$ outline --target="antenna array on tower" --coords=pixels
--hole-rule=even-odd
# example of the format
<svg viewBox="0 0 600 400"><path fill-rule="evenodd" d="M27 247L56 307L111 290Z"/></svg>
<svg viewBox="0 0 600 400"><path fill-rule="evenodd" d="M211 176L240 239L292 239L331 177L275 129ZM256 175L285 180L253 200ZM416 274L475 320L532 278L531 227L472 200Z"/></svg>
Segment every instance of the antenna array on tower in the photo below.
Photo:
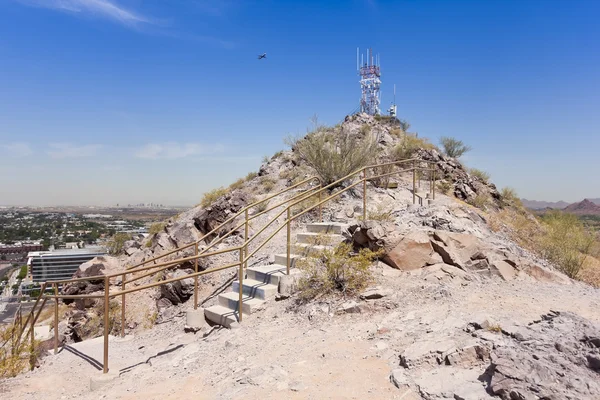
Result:
<svg viewBox="0 0 600 400"><path fill-rule="evenodd" d="M361 53L360 57L361 61L359 65L359 50L357 47L357 68L358 72L361 77L360 81L362 94L360 102L360 111L372 115L380 115L380 88L381 84L380 75L380 60L379 55L374 55L372 49L367 49L366 62L364 62L364 57Z"/></svg>

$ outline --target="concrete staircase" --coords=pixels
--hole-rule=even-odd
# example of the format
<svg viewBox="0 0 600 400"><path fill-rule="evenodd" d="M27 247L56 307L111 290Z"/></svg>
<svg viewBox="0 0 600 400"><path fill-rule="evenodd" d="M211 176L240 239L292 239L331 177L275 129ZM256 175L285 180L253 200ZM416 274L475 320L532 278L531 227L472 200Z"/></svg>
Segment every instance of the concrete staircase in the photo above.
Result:
<svg viewBox="0 0 600 400"><path fill-rule="evenodd" d="M279 291L279 283L282 277L286 275L287 253L274 254L274 264L246 268L246 275L243 280L242 287L243 294L242 301L242 313L247 316L262 308L267 301L273 299ZM290 275L295 275L301 272L294 267L297 260L308 257L316 251L331 248L343 241L341 233L345 226L341 224L325 222L327 223L312 223L306 225L306 232L298 233L293 249L295 254L290 254L291 266ZM232 283L231 292L220 294L218 298L218 304L204 309L205 318L212 322L229 328L232 323L238 322L239 284L239 279Z"/></svg>

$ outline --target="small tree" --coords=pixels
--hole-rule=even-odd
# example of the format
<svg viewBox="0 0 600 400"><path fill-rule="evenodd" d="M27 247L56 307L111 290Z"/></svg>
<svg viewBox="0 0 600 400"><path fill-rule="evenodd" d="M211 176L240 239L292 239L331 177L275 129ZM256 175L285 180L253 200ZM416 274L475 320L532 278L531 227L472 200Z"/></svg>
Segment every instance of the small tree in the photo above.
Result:
<svg viewBox="0 0 600 400"><path fill-rule="evenodd" d="M461 141L454 138L448 137L441 137L440 142L446 155L453 158L459 158L465 153L471 150L471 147L467 146Z"/></svg>
<svg viewBox="0 0 600 400"><path fill-rule="evenodd" d="M319 126L317 131L310 133L305 137L300 139L289 138L285 141L307 164L314 168L323 181L323 185L328 185L359 169L376 161L379 152L377 140L372 134L366 134L364 138L359 139L341 130L337 131L326 130Z"/></svg>
<svg viewBox="0 0 600 400"><path fill-rule="evenodd" d="M118 255L123 253L124 247L126 241L131 239L130 235L126 233L119 232L112 236L110 240L107 243L107 249L110 255Z"/></svg>

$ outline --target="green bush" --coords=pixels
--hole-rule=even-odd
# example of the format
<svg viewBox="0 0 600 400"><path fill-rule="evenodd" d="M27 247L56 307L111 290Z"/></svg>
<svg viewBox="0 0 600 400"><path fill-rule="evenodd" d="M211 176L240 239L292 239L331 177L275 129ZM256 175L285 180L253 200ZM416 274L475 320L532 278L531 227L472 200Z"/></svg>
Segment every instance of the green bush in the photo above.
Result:
<svg viewBox="0 0 600 400"><path fill-rule="evenodd" d="M303 161L313 168L321 178L324 185L328 185L358 170L363 167L376 162L379 152L377 140L370 134L361 139L341 131L327 131L322 129L311 133L301 139L288 139L288 143L295 151Z"/></svg>
<svg viewBox="0 0 600 400"><path fill-rule="evenodd" d="M594 236L588 233L585 229L581 221L574 215L558 211L553 211L546 214L541 218L545 231L539 242L540 249L543 256L558 266L563 273L574 279L578 278L580 272L593 247L595 240Z"/></svg>
<svg viewBox="0 0 600 400"><path fill-rule="evenodd" d="M301 300L306 301L320 297L340 293L344 295L355 295L373 281L370 265L382 254L378 252L374 252L368 249L363 249L353 254L351 245L343 243L332 249L327 249L305 259L298 261L298 268L304 272L299 282L299 296Z"/></svg>
<svg viewBox="0 0 600 400"><path fill-rule="evenodd" d="M114 255L118 255L122 254L124 250L124 243L132 238L129 234L120 232L112 236L107 243L107 250L109 254Z"/></svg>
<svg viewBox="0 0 600 400"><path fill-rule="evenodd" d="M471 150L471 147L467 146L461 141L451 137L441 137L440 142L445 154L450 157L455 158L459 158L465 153Z"/></svg>
<svg viewBox="0 0 600 400"><path fill-rule="evenodd" d="M250 172L250 174L249 172L245 178L246 181L250 181L258 176L258 173L256 172Z"/></svg>

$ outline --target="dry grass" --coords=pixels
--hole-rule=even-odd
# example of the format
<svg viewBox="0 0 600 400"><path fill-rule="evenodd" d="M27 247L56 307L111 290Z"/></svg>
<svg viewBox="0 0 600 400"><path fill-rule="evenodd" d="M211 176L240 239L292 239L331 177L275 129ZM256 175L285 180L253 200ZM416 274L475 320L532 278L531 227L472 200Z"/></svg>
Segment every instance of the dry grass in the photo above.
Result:
<svg viewBox="0 0 600 400"><path fill-rule="evenodd" d="M470 168L469 170L469 174L473 177L482 182L487 184L489 182L490 176L489 174L484 171L480 170L476 168Z"/></svg>
<svg viewBox="0 0 600 400"><path fill-rule="evenodd" d="M453 184L445 180L441 180L443 181L438 181L437 186L438 190L442 193L446 195L450 195L453 188Z"/></svg>
<svg viewBox="0 0 600 400"><path fill-rule="evenodd" d="M266 176L261 179L261 184L263 192L268 192L272 191L275 186L276 182L273 178L267 177Z"/></svg>
<svg viewBox="0 0 600 400"><path fill-rule="evenodd" d="M152 224L149 229L148 232L150 236L153 236L161 232L163 232L165 227L166 227L166 223L164 222L159 222Z"/></svg>
<svg viewBox="0 0 600 400"><path fill-rule="evenodd" d="M203 196L199 205L204 208L208 207L216 201L216 200L225 195L229 192L227 188L220 187L205 193Z"/></svg>
<svg viewBox="0 0 600 400"><path fill-rule="evenodd" d="M233 191L234 190L242 188L247 179L244 178L240 178L234 182L229 186L229 190Z"/></svg>
<svg viewBox="0 0 600 400"><path fill-rule="evenodd" d="M469 198L468 204L469 204L477 208L484 210L486 209L487 205L489 205L491 201L491 197L487 194L479 194L470 199Z"/></svg>
<svg viewBox="0 0 600 400"><path fill-rule="evenodd" d="M258 175L258 173L256 172L251 172L247 174L245 178L246 181L250 181L257 177Z"/></svg>
<svg viewBox="0 0 600 400"><path fill-rule="evenodd" d="M124 247L125 242L131 239L131 235L123 232L118 232L109 239L106 244L106 247L110 255L119 255L123 253Z"/></svg>
<svg viewBox="0 0 600 400"><path fill-rule="evenodd" d="M393 148L390 155L393 160L399 160L410 159L414 155L417 150L422 149L437 149L435 145L434 145L425 138L419 138L410 134L406 134L401 142Z"/></svg>
<svg viewBox="0 0 600 400"><path fill-rule="evenodd" d="M509 206L520 208L524 207L515 190L513 188L505 187L500 192L500 197L501 203L504 207Z"/></svg>
<svg viewBox="0 0 600 400"><path fill-rule="evenodd" d="M14 377L23 372L34 362L37 355L36 351L39 341L34 341L33 345L27 340L18 344L13 339L19 334L17 329L11 324L0 330L0 344L7 342L5 346L0 349L0 378L7 378Z"/></svg>

